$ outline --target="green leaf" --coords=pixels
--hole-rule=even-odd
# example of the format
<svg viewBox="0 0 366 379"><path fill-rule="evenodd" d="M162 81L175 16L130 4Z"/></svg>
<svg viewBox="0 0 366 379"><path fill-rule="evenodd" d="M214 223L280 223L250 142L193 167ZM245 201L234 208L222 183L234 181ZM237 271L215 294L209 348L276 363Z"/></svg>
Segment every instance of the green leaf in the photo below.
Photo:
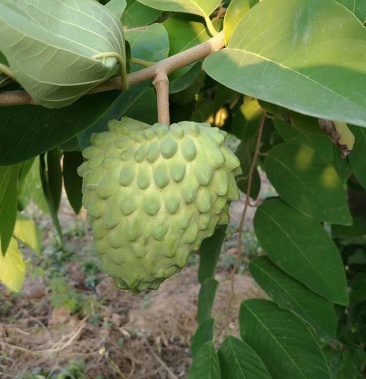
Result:
<svg viewBox="0 0 366 379"><path fill-rule="evenodd" d="M354 13L359 19L362 23L366 23L366 2L363 0L336 0L336 1L344 6Z"/></svg>
<svg viewBox="0 0 366 379"><path fill-rule="evenodd" d="M28 203L30 199L40 208L43 213L48 213L49 209L43 192L41 180L40 175L40 164L38 156L33 162L32 166L27 175L21 187L18 199L21 203Z"/></svg>
<svg viewBox="0 0 366 379"><path fill-rule="evenodd" d="M219 0L172 0L168 1L164 0L137 0L141 3L146 5L163 11L178 12L189 13L194 14L205 17L210 15L219 5L221 1Z"/></svg>
<svg viewBox="0 0 366 379"><path fill-rule="evenodd" d="M315 218L320 221L339 224L350 225L352 221L349 211L343 184L333 166L329 163L312 149L304 145L286 144L280 144L269 151L266 157L265 164L265 170L269 180L280 196L285 201L293 207L304 214Z"/></svg>
<svg viewBox="0 0 366 379"><path fill-rule="evenodd" d="M5 165L23 161L41 154L69 140L101 119L107 114L118 94L117 90L108 92L85 96L70 106L60 109L47 109L39 106L27 105L7 107L0 107L0 146L0 165ZM129 91L121 93L126 95Z"/></svg>
<svg viewBox="0 0 366 379"><path fill-rule="evenodd" d="M285 122L277 118L273 119L274 126L285 142L292 143L300 145L303 144L313 149L314 150L327 161L330 162L333 160L333 144L328 135L320 129L316 119L301 115L297 118L295 113L295 120L291 119L292 125ZM301 124L307 127L306 129L301 129L298 127L298 123L304 121L307 123Z"/></svg>
<svg viewBox="0 0 366 379"><path fill-rule="evenodd" d="M350 285L351 289L350 294L350 301L352 306L354 306L366 300L366 273L364 272L357 272L352 279Z"/></svg>
<svg viewBox="0 0 366 379"><path fill-rule="evenodd" d="M119 20L105 7L94 1L84 0L65 0L56 2L32 0L20 0L15 2L11 0L3 0L0 4L0 17L1 49L8 61L10 68L16 79L33 98L40 105L51 108L63 107L71 104L97 85L103 82L120 70L124 71L125 63L125 51L122 26Z"/></svg>
<svg viewBox="0 0 366 379"><path fill-rule="evenodd" d="M192 340L191 347L190 349L192 354L193 359L195 359L195 357L198 351L202 345L208 341L212 341L213 340L214 332L214 328L215 320L212 318L208 318L199 324L199 325Z"/></svg>
<svg viewBox="0 0 366 379"><path fill-rule="evenodd" d="M198 273L198 278L201 285L206 279L214 277L215 269L217 264L221 249L225 236L226 226L219 226L215 231L213 235L203 240L199 250L200 254L200 261Z"/></svg>
<svg viewBox="0 0 366 379"><path fill-rule="evenodd" d="M259 0L232 0L229 5L226 11L224 21L224 30L225 44L227 45L228 41L230 40L231 36L241 20L244 16L253 6L259 2Z"/></svg>
<svg viewBox="0 0 366 379"><path fill-rule="evenodd" d="M246 343L232 336L227 336L220 347L218 353L222 377L226 379L270 379L272 378L262 361L255 351Z"/></svg>
<svg viewBox="0 0 366 379"><path fill-rule="evenodd" d="M249 265L250 272L255 280L277 304L281 308L291 311L315 328L319 336L331 339L336 339L335 336L337 324L337 320L333 304L311 291L299 282L288 275L274 264L265 256L261 256L253 258Z"/></svg>
<svg viewBox="0 0 366 379"><path fill-rule="evenodd" d="M42 242L42 236L41 232L36 223L32 220L25 217L18 213L16 222L14 230L14 236L30 247L34 252L39 253L41 252Z"/></svg>
<svg viewBox="0 0 366 379"><path fill-rule="evenodd" d="M74 211L78 214L81 208L82 204L82 178L77 174L77 169L83 162L83 155L79 152L64 152L63 163L63 173L64 185L67 196L70 203Z"/></svg>
<svg viewBox="0 0 366 379"><path fill-rule="evenodd" d="M178 15L173 16L166 20L163 24L167 31L168 32L170 49L169 54L171 56L179 53L206 41L210 38L210 35L203 20L199 19L195 19L193 20L185 15ZM170 80L178 78L189 71L193 67L193 63L170 74Z"/></svg>
<svg viewBox="0 0 366 379"><path fill-rule="evenodd" d="M163 25L159 24L154 24L147 27L143 30L126 31L125 36L130 45L132 58L136 58L151 62L157 62L168 57L169 49L169 41L167 32ZM141 66L133 63L131 66L131 71L136 71L137 67L141 69Z"/></svg>
<svg viewBox="0 0 366 379"><path fill-rule="evenodd" d="M221 379L219 361L214 347L212 341L208 341L202 345L196 354L191 367L189 374L188 379Z"/></svg>
<svg viewBox="0 0 366 379"><path fill-rule="evenodd" d="M19 251L17 241L12 237L5 256L0 253L0 279L11 291L18 292L21 290L24 281L25 275L25 266L21 252ZM0 243L0 245L0 251L2 248Z"/></svg>
<svg viewBox="0 0 366 379"><path fill-rule="evenodd" d="M0 88L8 84L11 80L9 77L1 73L1 68L0 71ZM0 66L2 65L9 66L9 65L5 57L0 50Z"/></svg>
<svg viewBox="0 0 366 379"><path fill-rule="evenodd" d="M52 151L40 156L40 175L41 179L42 187L47 203L51 216L63 249L64 249L64 244L62 231L60 223L58 217L58 209L60 198L60 177L62 182L61 172L57 164L57 151ZM55 194L53 191L54 188Z"/></svg>
<svg viewBox="0 0 366 379"><path fill-rule="evenodd" d="M366 129L360 128L361 127L350 126L351 130L355 137L355 143L353 149L348 156L351 168L354 174L361 185L366 189L366 162L365 158L366 144Z"/></svg>
<svg viewBox="0 0 366 379"><path fill-rule="evenodd" d="M364 94L364 79L366 72L364 61L364 53L366 45L366 31L361 22L350 12L341 5L332 0L267 0L261 2L247 13L237 27L230 40L227 48L212 54L204 60L204 70L217 81L237 91L287 108L305 114L320 118L341 121L366 127L366 100Z"/></svg>
<svg viewBox="0 0 366 379"><path fill-rule="evenodd" d="M107 8L119 19L121 18L124 11L126 7L126 0L111 0L104 6Z"/></svg>
<svg viewBox="0 0 366 379"><path fill-rule="evenodd" d="M279 199L265 200L262 205L258 207L254 219L254 229L259 242L271 260L275 264L289 275L298 280L313 291L332 302L344 305L348 305L348 293L344 267L337 247L322 225L315 220L298 212Z"/></svg>
<svg viewBox="0 0 366 379"><path fill-rule="evenodd" d="M330 379L330 373L325 359L318 343L311 332L307 328L302 321L290 312L285 310L280 310L273 302L264 300L252 299L241 303L239 319L240 325L240 332L242 339L248 343L260 357L274 379L282 379L286 378L297 379Z"/></svg>
<svg viewBox="0 0 366 379"><path fill-rule="evenodd" d="M146 26L154 21L161 15L161 11L152 8L144 5L139 2L135 0L127 0L127 5L125 11L122 16L122 23L125 28L133 28Z"/></svg>
<svg viewBox="0 0 366 379"><path fill-rule="evenodd" d="M211 312L213 305L217 288L219 283L215 279L211 278L207 278L202 282L200 290L198 297L198 308L197 312L198 316L197 316L199 324L211 316Z"/></svg>
<svg viewBox="0 0 366 379"><path fill-rule="evenodd" d="M4 255L7 250L11 240L16 220L17 210L18 177L21 165L15 165L0 167L0 244L2 248L0 255Z"/></svg>

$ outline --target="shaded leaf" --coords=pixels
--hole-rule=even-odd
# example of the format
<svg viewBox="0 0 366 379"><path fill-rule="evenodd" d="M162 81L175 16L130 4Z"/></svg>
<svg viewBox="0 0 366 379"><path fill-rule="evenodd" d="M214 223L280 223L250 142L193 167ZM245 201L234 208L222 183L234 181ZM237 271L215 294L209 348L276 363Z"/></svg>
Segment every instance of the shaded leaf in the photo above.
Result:
<svg viewBox="0 0 366 379"><path fill-rule="evenodd" d="M75 213L79 213L82 205L82 179L77 172L77 168L84 162L81 152L64 152L63 161L63 173L64 185L67 196L70 203Z"/></svg>
<svg viewBox="0 0 366 379"><path fill-rule="evenodd" d="M204 343L208 342L213 340L215 320L212 318L208 318L199 324L191 343L191 351L193 359L194 359L198 351Z"/></svg>
<svg viewBox="0 0 366 379"><path fill-rule="evenodd" d="M0 279L11 291L18 292L21 290L24 281L25 275L25 266L21 252L19 251L17 241L12 237L5 256L0 253ZM0 246L1 249L1 243Z"/></svg>
<svg viewBox="0 0 366 379"><path fill-rule="evenodd" d="M119 19L121 18L124 11L126 7L126 0L111 0L104 6L107 8Z"/></svg>
<svg viewBox="0 0 366 379"><path fill-rule="evenodd" d="M125 36L130 45L132 58L137 58L151 62L157 62L167 57L169 52L169 41L167 32L162 24L154 24L147 27L143 30L126 31ZM142 66L132 63L131 67L131 71L135 71Z"/></svg>
<svg viewBox="0 0 366 379"><path fill-rule="evenodd" d="M11 240L16 220L17 210L18 177L20 171L21 165L17 164L18 165L4 166L0 166L0 238L0 244L2 248L0 255L4 255L7 250Z"/></svg>
<svg viewBox="0 0 366 379"><path fill-rule="evenodd" d="M335 0L339 3L343 5L351 11L356 15L362 23L365 23L366 19L366 2L363 0Z"/></svg>
<svg viewBox="0 0 366 379"><path fill-rule="evenodd" d="M122 16L122 23L125 28L134 28L148 25L157 19L161 15L161 11L152 8L142 4L138 1L134 0L127 0L127 5L125 11Z"/></svg>
<svg viewBox="0 0 366 379"><path fill-rule="evenodd" d="M352 221L349 211L343 184L333 166L329 163L312 149L304 145L288 144L280 144L269 151L266 157L265 164L265 170L269 180L280 196L285 201L293 207L304 214L315 218L320 221L339 224L350 225Z"/></svg>
<svg viewBox="0 0 366 379"><path fill-rule="evenodd" d="M366 31L361 22L350 12L341 5L332 0L267 0L261 2L247 13L233 33L227 48L212 54L204 60L204 70L217 81L237 91L311 116L359 125L366 126L366 100L364 94L364 78L365 74L364 53L366 42Z"/></svg>
<svg viewBox="0 0 366 379"><path fill-rule="evenodd" d="M57 162L55 156L58 152L52 151L40 156L40 175L41 179L42 187L47 203L52 219L63 249L64 245L62 230L58 217L58 207L60 199L59 194L58 196L59 191L57 183L57 178L61 176L61 172L58 171ZM52 188L54 187L56 192L54 194ZM52 172L53 169L56 172ZM50 157L47 156L50 154Z"/></svg>
<svg viewBox="0 0 366 379"><path fill-rule="evenodd" d="M0 133L2 137L0 140L0 165L12 164L18 162L23 161L41 154L67 141L92 125L104 116L108 112L111 105L118 95L118 91L111 91L107 92L85 96L70 106L59 109L48 109L38 106L28 105L5 107L0 107ZM126 95L129 91L122 93Z"/></svg>
<svg viewBox="0 0 366 379"><path fill-rule="evenodd" d="M229 379L270 379L272 378L262 361L255 351L246 343L232 336L227 336L220 347L218 353L222 378Z"/></svg>
<svg viewBox="0 0 366 379"><path fill-rule="evenodd" d="M358 127L352 126L350 128L355 137L355 143L353 149L348 156L351 168L354 174L361 185L366 189L366 162L365 158L366 146L366 129Z"/></svg>
<svg viewBox="0 0 366 379"><path fill-rule="evenodd" d="M240 333L243 340L250 345L263 361L271 375L275 379L282 379L286 378L297 379L330 379L330 373L325 359L318 343L311 332L307 328L301 320L288 311L279 309L274 302L264 300L252 299L241 303L239 319L240 325Z"/></svg>
<svg viewBox="0 0 366 379"><path fill-rule="evenodd" d="M219 361L214 347L212 341L207 341L209 342L204 343L197 352L193 361L189 374L188 379L221 379Z"/></svg>
<svg viewBox="0 0 366 379"><path fill-rule="evenodd" d="M254 279L261 287L277 304L280 308L289 310L296 314L313 327L314 327L320 337L335 339L337 323L337 319L333 305L322 297L316 294L280 269L265 256L262 256L252 259L249 265L249 269Z"/></svg>
<svg viewBox="0 0 366 379"><path fill-rule="evenodd" d="M14 236L30 247L34 252L39 253L41 252L42 242L42 236L41 232L36 223L32 220L25 217L18 213L16 222L14 230Z"/></svg>
<svg viewBox="0 0 366 379"><path fill-rule="evenodd" d="M206 1L198 0L173 0L169 1L163 0L139 0L139 2L148 6L164 11L189 13L199 15L204 17L210 15L219 5L221 1L219 0L204 0Z"/></svg>
<svg viewBox="0 0 366 379"><path fill-rule="evenodd" d="M188 49L208 40L210 36L205 24L202 19L193 20L185 15L178 15L173 16L166 20L163 24L167 31L168 32L170 49L169 56L171 56ZM189 71L193 67L194 63L171 73L169 77L172 80L178 78Z"/></svg>
<svg viewBox="0 0 366 379"><path fill-rule="evenodd" d="M275 199L267 200L257 209L254 219L254 227L257 238L270 259L280 268L288 274L302 283L316 293L324 297L330 301L344 305L348 305L348 292L344 267L338 249L333 241L319 222L298 212L279 199Z"/></svg>
<svg viewBox="0 0 366 379"><path fill-rule="evenodd" d="M3 0L0 4L0 16L1 50L9 63L10 68L16 79L33 98L40 105L51 108L63 107L71 104L97 85L103 82L120 70L120 65L125 66L125 51L122 25L112 12L95 1L80 0L76 3L72 0L65 0L61 2L31 0L27 1L21 0L15 2L11 0Z"/></svg>
<svg viewBox="0 0 366 379"><path fill-rule="evenodd" d="M217 288L219 283L215 279L211 278L207 278L202 282L198 297L197 314L198 322L199 324L211 316L211 312L213 305Z"/></svg>
<svg viewBox="0 0 366 379"><path fill-rule="evenodd" d="M225 238L226 224L225 226L221 226L216 229L213 235L203 240L199 250L200 254L200 261L198 273L198 278L201 285L204 281L204 280L209 278L213 278L223 242Z"/></svg>

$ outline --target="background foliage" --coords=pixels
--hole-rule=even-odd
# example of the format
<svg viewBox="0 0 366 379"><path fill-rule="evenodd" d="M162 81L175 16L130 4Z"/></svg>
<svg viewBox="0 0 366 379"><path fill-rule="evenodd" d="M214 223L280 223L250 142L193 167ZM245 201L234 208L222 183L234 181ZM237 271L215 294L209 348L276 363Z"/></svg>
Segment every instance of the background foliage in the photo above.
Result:
<svg viewBox="0 0 366 379"><path fill-rule="evenodd" d="M157 62L208 40L215 29L223 31L227 46L199 62L180 69L170 75L170 110L172 123L183 120L206 121L236 136L241 141L236 152L244 172L238 179L238 187L255 201L260 188L259 169L265 172L277 195L258 206L254 221L255 233L265 253L251 260L249 269L255 280L268 294L269 300L243 300L238 317L241 339L228 335L221 344L217 343L211 310L218 284L214 271L226 232L220 229L203 242L200 251L198 314L199 326L192 342L193 362L189 378L292 378L362 378L365 362L365 310L366 216L365 201L366 181L365 146L366 106L365 89L366 6L364 1L332 0L235 0L222 2L218 0L140 0L111 1L105 5L124 24L128 72L141 71L142 67L136 59ZM21 241L40 252L40 237L35 224L21 215L31 200L43 210L50 212L62 244L62 233L57 216L63 184L72 208L78 213L81 207L81 181L75 170L82 161L80 150L88 146L91 134L106 130L108 120L127 116L152 124L157 120L156 96L149 79L132 86L126 92L112 91L84 96L71 104L62 96L56 99L63 107L55 109L32 105L0 107L0 236L1 240L0 279L13 291L20 291L26 271L17 242ZM12 28L24 34L0 41L0 64L14 67L29 57L17 57L10 47L15 39L23 37L32 45L41 37L48 51L51 43L41 27L26 32L19 20ZM23 16L22 20L41 9L14 8L9 0L0 5L0 31L7 33L10 18ZM118 69L100 61L99 81L106 79L105 71L115 74ZM4 91L20 88L0 74L0 85ZM66 97L79 97L87 91L78 73L74 78L79 81L77 95L67 93ZM46 72L51 61L38 56L34 66ZM329 130L319 127L319 120L332 120ZM32 89L31 83L26 77L19 83L26 89ZM85 0L81 2L91 13L95 3ZM86 21L85 26L100 36L102 32ZM84 36L83 45L95 41ZM238 255L246 247L239 246Z"/></svg>

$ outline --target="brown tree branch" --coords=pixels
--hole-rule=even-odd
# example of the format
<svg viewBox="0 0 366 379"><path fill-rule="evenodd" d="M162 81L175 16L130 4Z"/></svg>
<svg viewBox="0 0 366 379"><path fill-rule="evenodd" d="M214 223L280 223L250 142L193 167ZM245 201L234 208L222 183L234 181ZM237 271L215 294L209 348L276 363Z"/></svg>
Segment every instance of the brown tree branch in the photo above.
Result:
<svg viewBox="0 0 366 379"><path fill-rule="evenodd" d="M127 75L127 81L129 86L140 82L146 80L155 78L159 72L164 72L168 75L177 70L202 59L214 52L221 49L225 46L223 33L221 32L217 34L217 35L205 42L167 58L151 66ZM10 92L0 92L0 106L6 106L30 104L32 105L36 104L29 94L24 91L12 91ZM92 89L89 93L96 93L119 89L121 88L121 77L113 77L104 82Z"/></svg>

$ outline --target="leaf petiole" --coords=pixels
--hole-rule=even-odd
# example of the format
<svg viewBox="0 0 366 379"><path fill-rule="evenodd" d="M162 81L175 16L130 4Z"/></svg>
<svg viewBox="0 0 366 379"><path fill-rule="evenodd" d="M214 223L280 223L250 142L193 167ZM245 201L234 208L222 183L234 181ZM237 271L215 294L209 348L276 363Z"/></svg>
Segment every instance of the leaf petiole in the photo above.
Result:
<svg viewBox="0 0 366 379"><path fill-rule="evenodd" d="M9 67L3 64L0 64L0 74L2 73L6 75L8 77L14 80L16 80L14 73L11 71Z"/></svg>

